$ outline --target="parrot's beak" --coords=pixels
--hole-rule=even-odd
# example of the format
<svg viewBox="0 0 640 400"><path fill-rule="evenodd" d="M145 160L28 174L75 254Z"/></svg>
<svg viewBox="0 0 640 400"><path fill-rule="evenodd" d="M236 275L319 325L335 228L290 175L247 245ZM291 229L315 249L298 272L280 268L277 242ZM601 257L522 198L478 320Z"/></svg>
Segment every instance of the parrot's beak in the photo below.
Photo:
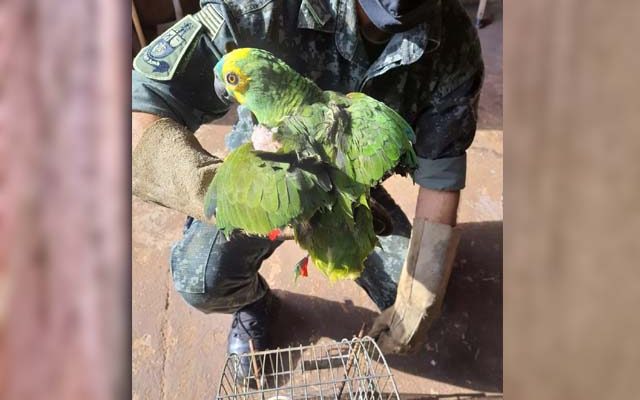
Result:
<svg viewBox="0 0 640 400"><path fill-rule="evenodd" d="M219 79L217 75L215 75L214 82L214 86L215 92L217 96L221 101L227 105L231 104L233 100L226 89L224 82L223 82Z"/></svg>

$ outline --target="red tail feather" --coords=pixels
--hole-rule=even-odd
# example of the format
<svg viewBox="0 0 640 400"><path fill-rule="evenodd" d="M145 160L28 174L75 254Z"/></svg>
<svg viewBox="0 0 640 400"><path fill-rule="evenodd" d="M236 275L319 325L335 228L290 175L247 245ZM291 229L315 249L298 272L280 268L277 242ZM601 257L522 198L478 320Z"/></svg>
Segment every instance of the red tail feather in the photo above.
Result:
<svg viewBox="0 0 640 400"><path fill-rule="evenodd" d="M275 241L279 236L282 232L279 228L276 228L269 232L267 236L270 241Z"/></svg>

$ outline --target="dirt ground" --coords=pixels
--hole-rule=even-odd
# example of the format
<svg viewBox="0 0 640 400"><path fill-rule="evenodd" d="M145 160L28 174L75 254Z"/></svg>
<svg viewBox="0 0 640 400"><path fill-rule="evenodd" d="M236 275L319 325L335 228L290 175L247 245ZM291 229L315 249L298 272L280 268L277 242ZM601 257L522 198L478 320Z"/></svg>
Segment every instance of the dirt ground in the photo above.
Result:
<svg viewBox="0 0 640 400"><path fill-rule="evenodd" d="M482 397L487 394L499 397L502 390L502 163L502 22L500 13L490 4L486 14L495 20L480 31L486 68L486 76L480 104L478 132L468 155L469 164L467 186L462 193L459 222L463 232L442 315L432 328L429 342L425 350L414 356L387 356L400 393L410 398L436 398L457 399ZM173 288L168 265L170 245L180 238L185 215L133 199L132 243L133 271L132 349L133 399L205 399L214 398L225 360L226 337L231 319L229 315L205 315L187 305ZM311 267L308 278L293 282L293 265L304 255L293 242L287 242L263 265L261 272L281 300L282 306L276 322L277 346L315 343L321 340L351 338L363 323L370 324L377 312L374 304L356 284L349 282L330 284ZM408 179L393 177L384 185L412 219L418 188ZM229 119L201 128L197 135L205 147L216 154L223 150L223 138L233 120Z"/></svg>

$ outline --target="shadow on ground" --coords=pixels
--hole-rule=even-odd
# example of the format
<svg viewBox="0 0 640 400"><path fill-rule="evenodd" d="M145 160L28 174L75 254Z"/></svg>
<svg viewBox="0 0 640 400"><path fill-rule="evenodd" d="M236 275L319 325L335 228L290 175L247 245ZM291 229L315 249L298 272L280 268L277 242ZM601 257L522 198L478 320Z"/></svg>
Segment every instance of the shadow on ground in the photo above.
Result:
<svg viewBox="0 0 640 400"><path fill-rule="evenodd" d="M392 368L412 374L483 392L502 392L502 221L460 224L462 236L453 272L449 284L442 315L432 326L426 348L414 355L402 356L387 356L387 361ZM356 306L350 301L343 303L327 300L317 297L276 290L281 306L275 325L275 345L282 347L311 344L323 337L336 339L351 338L365 322L369 327L376 314L370 310ZM322 325L308 323L307 319L326 322Z"/></svg>

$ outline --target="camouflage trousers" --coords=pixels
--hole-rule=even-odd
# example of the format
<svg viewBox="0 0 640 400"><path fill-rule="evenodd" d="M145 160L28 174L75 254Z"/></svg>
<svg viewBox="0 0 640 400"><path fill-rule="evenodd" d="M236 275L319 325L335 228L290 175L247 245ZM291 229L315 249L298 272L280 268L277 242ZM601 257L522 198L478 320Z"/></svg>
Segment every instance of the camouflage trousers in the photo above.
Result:
<svg viewBox="0 0 640 400"><path fill-rule="evenodd" d="M263 262L281 245L283 241L271 241L265 238L235 234L228 238L213 225L189 217L185 225L183 238L172 246L170 265L175 288L188 304L205 313L232 313L243 307L260 299L270 288L259 272ZM411 230L411 225L406 215L382 187L377 187L372 194L387 210L393 221L393 232L390 236L379 237L381 248L376 248L365 262L365 268L362 274L356 281L367 293L376 305L382 310L392 305L396 296L398 282L408 247Z"/></svg>

